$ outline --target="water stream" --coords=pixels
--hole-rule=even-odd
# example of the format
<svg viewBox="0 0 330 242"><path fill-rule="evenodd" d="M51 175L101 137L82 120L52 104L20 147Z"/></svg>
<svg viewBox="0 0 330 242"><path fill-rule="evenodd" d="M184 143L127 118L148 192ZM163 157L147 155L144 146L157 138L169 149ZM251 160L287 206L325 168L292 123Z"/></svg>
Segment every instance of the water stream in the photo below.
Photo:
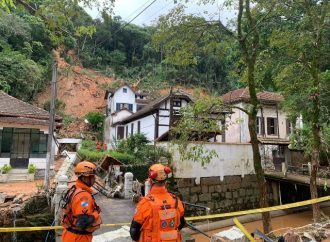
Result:
<svg viewBox="0 0 330 242"><path fill-rule="evenodd" d="M16 225L16 222L17 208L14 208L13 211L13 226L15 229ZM17 242L17 234L18 233L14 232L12 234L12 242Z"/></svg>
<svg viewBox="0 0 330 242"><path fill-rule="evenodd" d="M290 228L294 228L303 226L309 224L313 223L312 216L312 211L303 211L305 212L301 212L273 218L272 223L273 231L275 231L275 234L279 235L284 233L290 229ZM245 228L251 233L252 232L256 229L263 231L262 226L262 222L260 220L256 221L247 223L244 224ZM195 237L196 242L209 242L210 240L204 236L199 234L193 235L194 239ZM212 235L218 232L231 228L232 226L228 227L227 227L207 232L208 235ZM330 207L322 209L322 210L325 215L330 216Z"/></svg>

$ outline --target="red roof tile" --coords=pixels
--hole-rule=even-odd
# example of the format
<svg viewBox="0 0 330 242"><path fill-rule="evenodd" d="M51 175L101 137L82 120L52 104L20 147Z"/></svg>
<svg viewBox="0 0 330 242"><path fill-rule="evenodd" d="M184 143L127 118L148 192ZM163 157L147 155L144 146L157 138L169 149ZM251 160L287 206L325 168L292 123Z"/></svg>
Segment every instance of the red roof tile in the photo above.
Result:
<svg viewBox="0 0 330 242"><path fill-rule="evenodd" d="M229 92L225 94L221 97L223 101L223 102L228 103L245 102L249 102L250 98L250 96L248 88L242 88L240 89L234 90ZM277 93L265 91L261 92L258 92L257 95L258 100L263 103L275 103L283 101L284 99L282 95Z"/></svg>
<svg viewBox="0 0 330 242"><path fill-rule="evenodd" d="M0 91L0 115L5 116L19 116L23 117L42 118L47 118L49 117L49 113L43 109L39 108L27 103L13 97L2 91Z"/></svg>

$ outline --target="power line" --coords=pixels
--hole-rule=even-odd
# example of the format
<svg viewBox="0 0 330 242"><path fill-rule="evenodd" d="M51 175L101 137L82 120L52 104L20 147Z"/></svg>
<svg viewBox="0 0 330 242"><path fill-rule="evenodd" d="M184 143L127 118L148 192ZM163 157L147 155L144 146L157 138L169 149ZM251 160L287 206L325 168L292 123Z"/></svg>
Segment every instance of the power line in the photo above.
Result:
<svg viewBox="0 0 330 242"><path fill-rule="evenodd" d="M138 11L144 7L147 3L151 1L152 0L147 0L144 4L139 7L134 11L132 13L125 17L125 19L128 19L132 16Z"/></svg>
<svg viewBox="0 0 330 242"><path fill-rule="evenodd" d="M114 35L120 31L132 22L138 17L152 5L158 0L154 0L148 5L133 18L128 22L118 29L113 35Z"/></svg>

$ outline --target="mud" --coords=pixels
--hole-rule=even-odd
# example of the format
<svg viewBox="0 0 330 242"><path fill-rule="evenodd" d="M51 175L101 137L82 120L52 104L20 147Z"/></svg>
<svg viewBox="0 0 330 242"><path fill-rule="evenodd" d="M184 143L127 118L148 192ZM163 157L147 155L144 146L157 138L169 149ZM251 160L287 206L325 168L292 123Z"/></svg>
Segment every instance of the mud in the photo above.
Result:
<svg viewBox="0 0 330 242"><path fill-rule="evenodd" d="M306 212L301 212L278 217L272 219L272 227L275 234L278 235L282 234L286 232L291 228L294 228L303 226L309 224L313 222L312 217L312 211L304 211ZM262 221L254 221L256 222L252 222L244 224L245 228L251 233L252 232L256 229L263 231L262 225ZM195 238L196 242L209 242L210 240L204 236L198 234L191 237ZM217 233L217 232L225 230L231 227L232 226L223 228L220 229L207 232L208 235L211 235ZM322 209L323 213L328 216L330 216L330 207L324 209Z"/></svg>

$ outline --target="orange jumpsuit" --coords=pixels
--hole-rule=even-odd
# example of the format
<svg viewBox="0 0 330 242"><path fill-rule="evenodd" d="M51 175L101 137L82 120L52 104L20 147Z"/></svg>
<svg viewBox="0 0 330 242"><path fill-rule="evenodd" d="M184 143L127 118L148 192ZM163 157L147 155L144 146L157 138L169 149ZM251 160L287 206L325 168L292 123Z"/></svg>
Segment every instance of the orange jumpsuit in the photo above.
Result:
<svg viewBox="0 0 330 242"><path fill-rule="evenodd" d="M77 180L76 185L76 191L73 193L70 204L67 205L71 208L66 220L64 218L63 222L64 228L62 236L62 242L92 242L92 232L99 228L102 221L99 214L100 210L96 204L92 195L92 189L85 184L79 180ZM80 232L72 231L72 227L76 230L80 228L74 226L85 222L84 219L89 220L85 218L92 219L93 222L85 229ZM69 219L74 225L70 227Z"/></svg>
<svg viewBox="0 0 330 242"><path fill-rule="evenodd" d="M142 198L137 205L136 212L133 218L132 226L137 224L141 226L140 231L141 233L139 237L139 242L158 242L162 241L175 242L181 241L181 236L179 230L183 227L184 223L184 208L182 202L177 198L170 194L165 187L161 187L153 186L151 190L147 196ZM175 239L161 239L161 236L159 234L161 230L175 232L179 236ZM152 198L157 198L153 200L161 201L160 205L155 206ZM171 218L169 217L166 218L167 214L173 214L173 211L175 211L175 216ZM170 235L165 233L165 236L172 236Z"/></svg>

